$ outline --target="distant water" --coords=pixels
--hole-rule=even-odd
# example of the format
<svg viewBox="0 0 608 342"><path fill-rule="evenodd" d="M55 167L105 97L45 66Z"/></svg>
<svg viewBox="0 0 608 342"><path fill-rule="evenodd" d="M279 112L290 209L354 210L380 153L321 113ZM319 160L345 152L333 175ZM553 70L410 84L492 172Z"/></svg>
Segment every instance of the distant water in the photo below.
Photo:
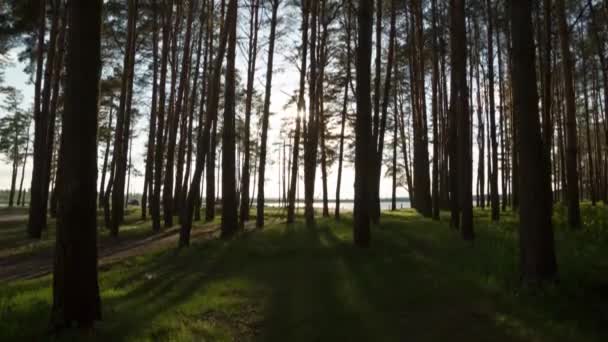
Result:
<svg viewBox="0 0 608 342"><path fill-rule="evenodd" d="M340 201L340 209L346 211L352 211L354 207L354 201ZM398 209L405 209L411 207L410 201L406 200L397 200L396 204ZM382 200L380 203L381 207L381 210L390 210L392 205L391 201ZM314 208L321 209L323 208L323 201L315 201L313 204ZM270 207L278 207L284 205L274 201L265 204ZM328 205L330 210L334 210L336 205L336 201L328 201ZM304 208L304 201L297 201L297 208Z"/></svg>

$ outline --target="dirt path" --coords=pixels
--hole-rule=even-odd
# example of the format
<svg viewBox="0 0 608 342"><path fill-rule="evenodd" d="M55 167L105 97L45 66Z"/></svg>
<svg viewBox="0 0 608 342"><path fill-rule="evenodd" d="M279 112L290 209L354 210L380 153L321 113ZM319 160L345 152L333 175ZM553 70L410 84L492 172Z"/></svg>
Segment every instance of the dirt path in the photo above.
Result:
<svg viewBox="0 0 608 342"><path fill-rule="evenodd" d="M118 241L107 240L101 241L98 248L99 258L99 267L105 266L122 261L128 258L160 251L177 246L179 235L179 227L174 227L160 233L133 240L116 240ZM11 256L0 258L0 282L8 282L18 280L31 279L43 276L51 273L53 261L53 251L49 251L35 255L23 256ZM192 230L191 240L194 242L199 241L203 241L218 238L220 234L220 226L216 224ZM247 224L245 230L253 230L253 225Z"/></svg>

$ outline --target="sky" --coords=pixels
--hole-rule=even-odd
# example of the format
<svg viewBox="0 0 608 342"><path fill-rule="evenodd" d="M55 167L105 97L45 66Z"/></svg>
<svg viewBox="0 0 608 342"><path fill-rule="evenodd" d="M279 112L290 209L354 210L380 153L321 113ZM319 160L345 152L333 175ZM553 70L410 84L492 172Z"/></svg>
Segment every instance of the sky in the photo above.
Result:
<svg viewBox="0 0 608 342"><path fill-rule="evenodd" d="M280 134L280 126L282 121L287 118L293 118L297 115L295 107L284 108L290 97L299 87L299 73L296 67L287 61L285 52L289 44L287 36L277 44L273 77L273 89L271 99L271 112L276 113L270 118L269 137L268 143L269 149L269 158L276 159L272 154L274 143L283 143ZM13 63L5 70L5 85L12 86L22 91L24 98L22 109L32 108L33 101L34 85L29 82L28 75L23 72L25 64L17 62L17 54L21 48L17 47L9 52L6 57ZM148 120L145 116L138 123L137 129L141 132L133 144L133 166L139 170L144 170L145 141L147 137L147 126ZM279 194L279 187L277 180L279 169L275 161L267 167L266 175L265 192L267 198L276 198ZM353 165L345 162L343 170L341 192L341 199L354 198L354 172ZM263 46L259 53L258 68L256 75L256 89L264 89L266 70L267 46ZM10 164L3 157L0 161L0 189L10 189L11 169ZM337 164L328 171L328 191L330 200L335 197L337 174ZM131 177L130 193L141 193L143 188L143 177ZM391 184L392 180L383 178L381 185L381 197L390 197L392 192ZM31 172L32 159L28 158L25 174L24 187L29 188L31 180ZM318 168L315 190L315 198L322 198L321 173ZM241 70L241 74L245 75L246 63L238 48L237 67ZM397 192L398 197L407 197L407 191L401 187ZM101 166L104 145L100 146L98 154ZM299 192L303 195L303 183ZM0 113L1 118L8 113ZM328 129L338 129L335 127L328 127ZM31 131L33 137L33 123ZM303 173L303 167L299 173Z"/></svg>

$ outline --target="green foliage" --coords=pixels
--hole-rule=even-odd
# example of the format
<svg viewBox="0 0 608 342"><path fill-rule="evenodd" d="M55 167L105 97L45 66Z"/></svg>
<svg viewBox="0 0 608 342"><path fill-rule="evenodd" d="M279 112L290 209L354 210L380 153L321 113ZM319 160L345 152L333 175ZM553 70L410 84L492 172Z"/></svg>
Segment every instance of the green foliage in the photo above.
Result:
<svg viewBox="0 0 608 342"><path fill-rule="evenodd" d="M502 223L494 224L488 220L489 211L475 211L477 238L474 244L466 243L448 225L447 212L439 223L425 219L409 210L384 213L381 225L373 230L372 248L358 249L352 245L351 219L346 217L338 223L331 219L319 219L315 229L308 229L301 221L289 226L275 221L262 231L247 232L232 240L216 240L195 244L189 248L145 255L103 267L100 276L104 321L97 326L96 338L101 341L190 341L194 340L229 341L267 340L274 341L604 341L608 335L606 316L607 218L605 205L594 208L584 204L585 229L576 233L563 228L564 217L559 208L555 217L560 282L542 290L526 290L519 287L517 260L517 219L510 213L504 213ZM45 340L51 300L51 277L0 285L0 340Z"/></svg>
<svg viewBox="0 0 608 342"><path fill-rule="evenodd" d="M4 98L3 105L0 106L3 115L0 118L0 153L4 154L7 161L20 163L26 157L25 152L25 147L29 138L28 135L28 130L31 120L30 114L21 111L20 107L23 97L20 91L12 87L0 88L0 92L4 94Z"/></svg>

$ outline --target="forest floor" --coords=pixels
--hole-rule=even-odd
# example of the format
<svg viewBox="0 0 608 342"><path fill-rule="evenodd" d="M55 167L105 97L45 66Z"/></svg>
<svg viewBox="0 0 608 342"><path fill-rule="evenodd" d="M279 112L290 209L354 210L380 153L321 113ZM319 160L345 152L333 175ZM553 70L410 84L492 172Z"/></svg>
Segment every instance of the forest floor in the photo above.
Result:
<svg viewBox="0 0 608 342"><path fill-rule="evenodd" d="M507 212L498 225L488 221L489 210L475 210L476 241L471 244L461 240L458 233L449 228L446 214L439 223L423 218L410 210L383 213L381 224L373 228L371 249L359 249L352 245L352 219L346 215L341 221L319 218L315 228L306 228L301 220L292 225L286 225L276 212L271 212L265 230L249 230L230 240L214 239L217 222L196 226L194 245L182 250L176 249L176 227L156 235L150 234L150 221L139 221L137 210L129 213L119 241L111 241L104 230L100 230L100 283L104 320L96 326L96 338L101 341L459 341L608 341L608 207L583 205L584 229L574 232L565 227L564 208L556 206L556 243L560 277L558 283L542 290L521 288L518 281L516 218ZM0 221L0 275L7 267L15 269L0 279L0 341L31 341L50 340L47 330L51 301L51 266L54 222L39 243L25 240L25 222L23 218ZM46 272L35 273L28 269L26 260L43 260ZM20 214L0 211L0 216ZM63 336L63 340L74 340L74 336Z"/></svg>

